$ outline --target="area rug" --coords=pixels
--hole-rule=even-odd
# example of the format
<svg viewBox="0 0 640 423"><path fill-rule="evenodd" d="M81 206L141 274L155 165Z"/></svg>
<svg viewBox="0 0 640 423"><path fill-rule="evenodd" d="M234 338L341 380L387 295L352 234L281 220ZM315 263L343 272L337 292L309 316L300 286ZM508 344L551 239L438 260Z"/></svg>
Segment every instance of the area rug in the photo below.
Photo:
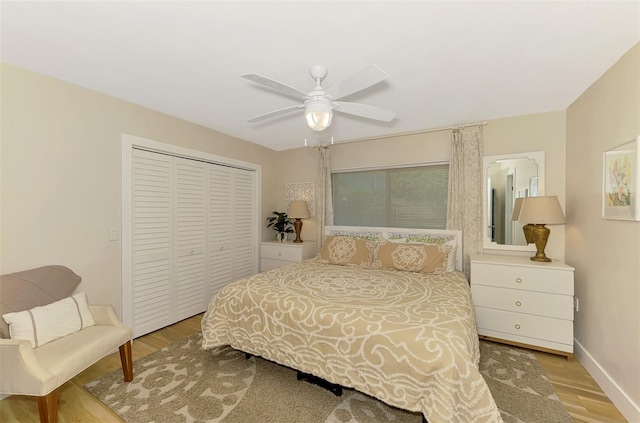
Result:
<svg viewBox="0 0 640 423"><path fill-rule="evenodd" d="M310 383L297 380L296 371L257 357L246 358L245 354L228 347L205 351L200 348L202 336L199 332L134 362L134 381L124 384L120 368L90 383L84 387L109 407L127 423L168 423L179 422L202 423L269 423L327 423L331 422L352 423L378 423L383 422L418 423L422 421L421 414L397 409L351 389L344 389L341 397ZM480 369L488 384L505 422L545 422L563 423L571 420L535 356L530 351L482 341Z"/></svg>

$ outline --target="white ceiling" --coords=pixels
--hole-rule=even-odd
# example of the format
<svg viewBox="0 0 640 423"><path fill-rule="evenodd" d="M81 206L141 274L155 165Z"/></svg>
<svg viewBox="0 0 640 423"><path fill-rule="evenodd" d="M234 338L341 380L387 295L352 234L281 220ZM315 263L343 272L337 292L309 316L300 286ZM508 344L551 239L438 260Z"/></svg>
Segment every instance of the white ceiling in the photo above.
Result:
<svg viewBox="0 0 640 423"><path fill-rule="evenodd" d="M13 2L1 1L2 61L40 72L277 150L301 147L307 137L310 144L324 143L333 136L336 142L435 128L510 116L565 109L640 39L640 3L636 1L389 1L385 2L345 1L232 2L210 1ZM320 136L306 128L301 110L256 124L245 122L250 117L295 104L295 100L239 77L244 73L257 73L308 92L315 87L307 69L316 63L329 67L325 88L374 63L391 75L389 80L344 99L391 109L399 115L389 124L336 113L333 126Z"/></svg>

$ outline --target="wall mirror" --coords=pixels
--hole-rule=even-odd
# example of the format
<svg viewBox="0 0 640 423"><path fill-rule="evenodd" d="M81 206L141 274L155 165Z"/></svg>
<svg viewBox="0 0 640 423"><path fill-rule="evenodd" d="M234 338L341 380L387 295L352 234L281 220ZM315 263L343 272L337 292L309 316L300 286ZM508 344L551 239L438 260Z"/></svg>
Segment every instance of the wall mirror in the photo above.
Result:
<svg viewBox="0 0 640 423"><path fill-rule="evenodd" d="M519 153L505 155L485 156L483 162L483 216L484 228L483 245L485 249L494 249L536 251L533 244L527 245L522 228L524 224L513 220L513 208L517 197L543 196L545 187L545 174L544 151L537 152Z"/></svg>

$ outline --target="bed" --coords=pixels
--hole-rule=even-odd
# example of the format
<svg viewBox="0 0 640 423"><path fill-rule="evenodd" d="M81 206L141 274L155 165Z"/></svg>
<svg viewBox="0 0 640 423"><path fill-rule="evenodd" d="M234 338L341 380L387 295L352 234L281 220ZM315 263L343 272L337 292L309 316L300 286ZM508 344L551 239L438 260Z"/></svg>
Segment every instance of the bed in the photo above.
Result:
<svg viewBox="0 0 640 423"><path fill-rule="evenodd" d="M323 379L333 384L353 388L398 408L422 413L428 422L501 422L501 417L489 390L478 369L479 344L469 286L462 272L461 233L454 231L339 227L326 227L327 236L318 256L301 263L267 271L232 283L224 288L212 299L202 320L203 348L210 349L226 345Z"/></svg>

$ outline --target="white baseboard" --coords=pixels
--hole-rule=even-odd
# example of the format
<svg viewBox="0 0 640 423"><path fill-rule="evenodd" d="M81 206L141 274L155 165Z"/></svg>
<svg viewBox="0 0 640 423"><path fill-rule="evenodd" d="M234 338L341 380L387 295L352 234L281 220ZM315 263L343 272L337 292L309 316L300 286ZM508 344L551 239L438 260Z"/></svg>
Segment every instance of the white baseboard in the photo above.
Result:
<svg viewBox="0 0 640 423"><path fill-rule="evenodd" d="M10 396L9 394L0 394L0 400L1 400Z"/></svg>
<svg viewBox="0 0 640 423"><path fill-rule="evenodd" d="M585 368L622 414L629 422L640 422L640 406L633 401L598 363L584 348L578 341L575 340L575 356Z"/></svg>

